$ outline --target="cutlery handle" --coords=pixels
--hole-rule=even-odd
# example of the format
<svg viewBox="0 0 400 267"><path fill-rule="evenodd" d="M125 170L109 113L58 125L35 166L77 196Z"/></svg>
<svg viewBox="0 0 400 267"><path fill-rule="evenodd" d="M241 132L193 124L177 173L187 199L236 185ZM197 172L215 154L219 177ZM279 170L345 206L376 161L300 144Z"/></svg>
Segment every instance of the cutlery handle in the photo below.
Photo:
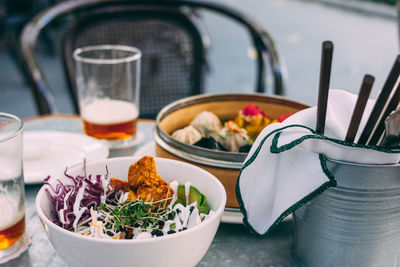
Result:
<svg viewBox="0 0 400 267"><path fill-rule="evenodd" d="M329 87L330 81L332 60L333 50L333 43L330 41L324 41L322 47L321 63L320 72L319 88L318 99L317 112L316 131L321 134L324 134L327 107L328 101Z"/></svg>

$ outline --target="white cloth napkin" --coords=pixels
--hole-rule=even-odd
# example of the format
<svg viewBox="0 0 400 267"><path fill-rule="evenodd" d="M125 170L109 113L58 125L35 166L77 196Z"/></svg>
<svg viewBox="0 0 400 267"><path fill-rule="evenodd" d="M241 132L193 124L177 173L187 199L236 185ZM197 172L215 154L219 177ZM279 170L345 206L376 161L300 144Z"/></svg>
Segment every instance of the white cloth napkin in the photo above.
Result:
<svg viewBox="0 0 400 267"><path fill-rule="evenodd" d="M337 160L368 164L390 164L400 162L400 149L394 149L390 150L377 147L370 147L342 141L345 137L354 107L356 102L357 96L342 90L336 90L330 89L326 119L325 136L314 133L316 121L316 107L305 109L291 116L281 123L275 123L268 126L263 130L254 143L243 165L237 181L237 194L241 209L244 215L244 223L260 235L267 235L275 226L296 209L331 186L336 186L335 178L325 166L325 157ZM357 140L374 105L375 100L369 100L355 140Z"/></svg>

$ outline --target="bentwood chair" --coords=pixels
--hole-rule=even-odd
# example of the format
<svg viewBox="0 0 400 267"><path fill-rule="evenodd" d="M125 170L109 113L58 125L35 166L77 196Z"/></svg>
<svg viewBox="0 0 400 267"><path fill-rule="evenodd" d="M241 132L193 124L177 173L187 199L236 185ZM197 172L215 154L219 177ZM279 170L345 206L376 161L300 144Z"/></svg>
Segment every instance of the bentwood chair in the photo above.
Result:
<svg viewBox="0 0 400 267"><path fill-rule="evenodd" d="M247 30L257 53L256 66L255 92L265 92L267 64L273 74L273 94L284 94L284 73L282 61L279 56L272 39L264 29L244 15L230 8L220 4L206 1L188 0L131 0L76 0L61 3L40 14L26 26L21 37L22 52L26 59L33 91L39 114L53 113L57 111L52 93L41 67L37 59L36 46L39 34L53 22L61 20L69 25L62 38L63 42L62 48L64 67L69 90L76 112L78 111L72 52L75 48L88 45L114 43L135 46L142 50L141 104L141 118L154 118L160 109L167 104L182 97L203 93L205 72L207 68L207 49L209 41L199 14L204 11L211 12L231 19L241 25Z"/></svg>
<svg viewBox="0 0 400 267"><path fill-rule="evenodd" d="M47 7L47 3L45 1L35 0L0 0L0 48L4 49L10 57L20 73L25 79L28 74L26 72L25 64L22 58L19 47L19 37L25 24L34 17L34 15Z"/></svg>
<svg viewBox="0 0 400 267"><path fill-rule="evenodd" d="M175 8L148 6L113 6L96 10L76 20L64 36L63 49L63 61L70 94L76 99L75 69L72 54L76 48L90 45L113 44L123 44L137 47L142 51L140 105L140 117L145 118L155 118L160 109L164 106L175 100L192 95L200 94L203 90L204 63L206 50L205 35L201 30L201 25L195 15ZM78 111L77 101L74 101L76 111Z"/></svg>

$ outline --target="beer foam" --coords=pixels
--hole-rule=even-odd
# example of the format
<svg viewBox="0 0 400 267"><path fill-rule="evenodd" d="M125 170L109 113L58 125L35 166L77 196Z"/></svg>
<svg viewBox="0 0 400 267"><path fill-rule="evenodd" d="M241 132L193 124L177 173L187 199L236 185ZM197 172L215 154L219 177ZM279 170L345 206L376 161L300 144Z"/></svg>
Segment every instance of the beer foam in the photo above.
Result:
<svg viewBox="0 0 400 267"><path fill-rule="evenodd" d="M16 201L12 198L8 196L4 195L0 195L0 204L1 202L0 209L0 231L5 229L11 226L17 222L22 218L23 214L24 213L18 213L18 209Z"/></svg>
<svg viewBox="0 0 400 267"><path fill-rule="evenodd" d="M5 168L0 168L0 183L15 179L17 177L21 175L21 167L22 167L21 163L17 160L9 158L6 157L11 155L7 154L4 156L0 156L0 161L2 164L2 166L8 166ZM0 190L1 188L1 183L0 185Z"/></svg>
<svg viewBox="0 0 400 267"><path fill-rule="evenodd" d="M139 114L137 106L135 104L125 101L120 100L104 99L98 99L83 107L82 112L82 118L86 121L96 124L110 124L121 123L131 121L137 118Z"/></svg>

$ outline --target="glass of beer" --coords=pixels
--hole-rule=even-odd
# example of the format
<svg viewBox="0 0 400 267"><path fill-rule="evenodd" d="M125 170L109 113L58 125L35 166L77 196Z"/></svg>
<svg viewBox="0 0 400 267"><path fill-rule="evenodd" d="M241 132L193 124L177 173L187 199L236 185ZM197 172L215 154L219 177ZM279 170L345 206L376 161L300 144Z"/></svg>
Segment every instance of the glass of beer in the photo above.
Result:
<svg viewBox="0 0 400 267"><path fill-rule="evenodd" d="M24 188L22 144L23 126L22 121L17 117L13 115L5 113L0 113L0 259L8 256L12 254L18 249L18 245L25 231Z"/></svg>
<svg viewBox="0 0 400 267"><path fill-rule="evenodd" d="M76 76L80 113L83 123L84 130L87 135L100 139L107 140L110 148L125 148L133 145L136 133L136 126L139 113L140 73L141 51L137 48L128 46L116 45L100 45L96 46L90 46L76 49L73 53L73 57L75 62Z"/></svg>

